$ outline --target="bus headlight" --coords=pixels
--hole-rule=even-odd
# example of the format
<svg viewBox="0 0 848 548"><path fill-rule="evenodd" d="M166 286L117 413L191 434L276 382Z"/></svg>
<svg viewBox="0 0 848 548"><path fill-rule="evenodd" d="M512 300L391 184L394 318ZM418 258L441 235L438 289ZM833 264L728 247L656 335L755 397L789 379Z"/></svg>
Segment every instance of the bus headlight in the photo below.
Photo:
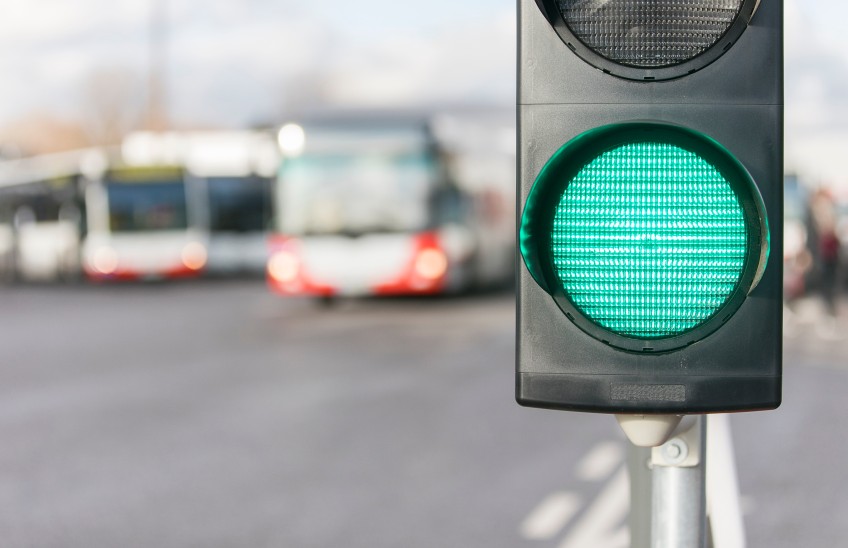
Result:
<svg viewBox="0 0 848 548"><path fill-rule="evenodd" d="M116 251L110 247L104 246L96 249L93 254L92 258L90 262L94 270L99 273L105 275L111 275L117 270L118 264L118 257Z"/></svg>
<svg viewBox="0 0 848 548"><path fill-rule="evenodd" d="M440 278L445 275L448 265L448 261L446 255L442 250L433 248L427 248L420 251L417 256L414 263L414 270L416 274L422 278L429 280L435 280Z"/></svg>
<svg viewBox="0 0 848 548"><path fill-rule="evenodd" d="M189 242L183 249L181 256L182 261L185 267L194 271L199 271L206 265L207 259L207 251L204 245L198 242Z"/></svg>
<svg viewBox="0 0 848 548"><path fill-rule="evenodd" d="M282 283L288 283L296 280L300 271L300 261L296 255L290 251L282 250L273 254L270 258L268 264L268 274L276 281Z"/></svg>

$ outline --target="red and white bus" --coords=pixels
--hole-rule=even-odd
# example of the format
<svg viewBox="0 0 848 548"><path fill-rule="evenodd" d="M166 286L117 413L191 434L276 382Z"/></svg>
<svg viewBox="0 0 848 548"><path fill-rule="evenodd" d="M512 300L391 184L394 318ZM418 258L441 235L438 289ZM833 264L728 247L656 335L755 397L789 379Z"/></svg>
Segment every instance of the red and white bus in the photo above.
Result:
<svg viewBox="0 0 848 548"><path fill-rule="evenodd" d="M486 283L506 282L513 274L514 243L512 185L514 174L514 155L504 154L503 176L508 184L473 189L457 176L457 154L441 145L432 118L367 117L359 116L287 124L280 129L279 142L283 157L275 184L276 233L271 237L267 276L270 288L278 294L320 297L435 294L456 292Z"/></svg>
<svg viewBox="0 0 848 548"><path fill-rule="evenodd" d="M82 250L84 272L92 280L138 280L196 277L203 271L207 260L206 232L197 228L187 191L185 170L181 167L165 166L127 167L113 167L107 170L96 180L89 182L85 192L87 231Z"/></svg>
<svg viewBox="0 0 848 548"><path fill-rule="evenodd" d="M83 262L87 275L93 279L159 279L205 275L262 274L267 261L267 238L270 228L271 182L279 161L279 152L267 131L205 131L201 132L137 132L129 135L122 143L119 167L112 166L91 179L86 190L88 233L83 248Z"/></svg>

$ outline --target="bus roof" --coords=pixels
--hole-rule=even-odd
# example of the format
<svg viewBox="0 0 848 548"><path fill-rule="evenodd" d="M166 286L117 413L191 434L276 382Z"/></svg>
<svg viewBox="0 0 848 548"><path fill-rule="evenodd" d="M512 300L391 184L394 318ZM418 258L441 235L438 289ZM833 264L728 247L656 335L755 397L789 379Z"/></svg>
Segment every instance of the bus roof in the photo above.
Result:
<svg viewBox="0 0 848 548"><path fill-rule="evenodd" d="M275 171L280 158L272 136L266 131L204 131L182 132L142 132L130 133L124 140L122 146L122 156L125 164L138 166L163 164L182 165L193 175L201 177L230 176L246 176L254 173L271 176Z"/></svg>

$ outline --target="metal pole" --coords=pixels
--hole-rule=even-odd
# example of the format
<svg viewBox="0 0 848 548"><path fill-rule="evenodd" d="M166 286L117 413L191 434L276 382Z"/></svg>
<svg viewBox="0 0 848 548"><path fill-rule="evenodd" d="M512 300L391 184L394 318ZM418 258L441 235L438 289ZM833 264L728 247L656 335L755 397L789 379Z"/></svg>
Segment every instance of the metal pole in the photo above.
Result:
<svg viewBox="0 0 848 548"><path fill-rule="evenodd" d="M698 415L692 427L652 450L652 503L651 548L704 548L706 540L706 507L705 484L706 444L706 418Z"/></svg>
<svg viewBox="0 0 848 548"><path fill-rule="evenodd" d="M627 464L630 481L630 507L629 522L631 548L650 548L651 536L651 486L652 482L651 463L651 448L645 447L639 447L631 443L628 446Z"/></svg>
<svg viewBox="0 0 848 548"><path fill-rule="evenodd" d="M706 500L706 480L707 420L705 415L685 417L672 422L666 417L616 416L631 443L628 458L631 487L631 506L630 523L632 548L705 548L707 539Z"/></svg>

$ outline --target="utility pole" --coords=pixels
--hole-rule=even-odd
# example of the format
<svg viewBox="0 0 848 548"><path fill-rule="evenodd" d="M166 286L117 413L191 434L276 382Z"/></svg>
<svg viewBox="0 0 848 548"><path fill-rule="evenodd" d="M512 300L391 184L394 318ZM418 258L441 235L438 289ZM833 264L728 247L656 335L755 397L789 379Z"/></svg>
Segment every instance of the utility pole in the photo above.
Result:
<svg viewBox="0 0 848 548"><path fill-rule="evenodd" d="M148 30L148 92L146 126L149 131L163 131L168 129L168 121L166 85L167 61L167 11L166 0L150 0L150 6Z"/></svg>

